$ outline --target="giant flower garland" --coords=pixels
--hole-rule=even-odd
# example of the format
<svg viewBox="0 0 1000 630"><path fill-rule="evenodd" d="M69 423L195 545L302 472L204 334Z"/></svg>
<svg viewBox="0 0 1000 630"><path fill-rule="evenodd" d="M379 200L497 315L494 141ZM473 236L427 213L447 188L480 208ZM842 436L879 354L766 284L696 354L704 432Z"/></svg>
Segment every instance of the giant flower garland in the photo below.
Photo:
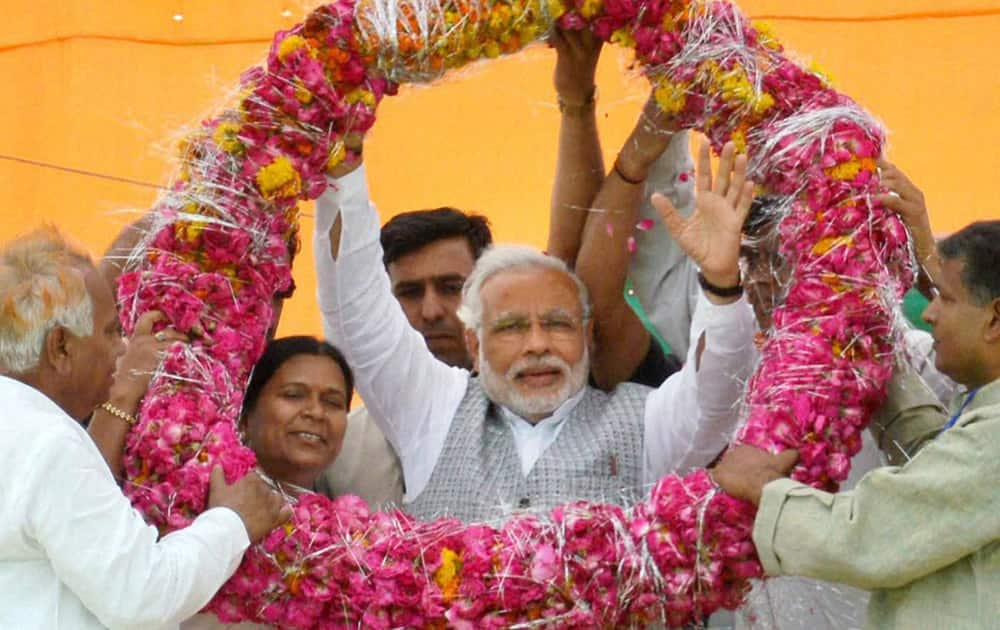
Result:
<svg viewBox="0 0 1000 630"><path fill-rule="evenodd" d="M274 294L290 284L289 244L296 240L296 200L314 198L325 189L325 174L350 156L344 137L370 129L376 104L400 82L427 80L475 59L517 51L558 23L632 48L654 86L656 101L686 126L703 130L716 146L731 138L748 153L756 182L785 199L781 252L795 273L749 389L747 421L736 440L773 450L797 447L802 456L794 478L830 490L845 478L869 415L880 403L891 369L890 310L884 305L906 285L906 235L899 221L871 199L880 189L874 165L884 136L871 118L815 74L791 62L767 31L754 27L728 2L695 3L688 0L498 0L341 0L314 10L300 26L276 35L265 65L244 73L236 107L204 122L181 146L181 174L157 207L156 222L119 290L127 330L147 310L160 309L175 328L193 334L194 343L173 348L151 385L126 448L127 494L163 532L186 526L205 506L210 467L219 462L231 480L250 471L256 459L240 442L235 427L247 377L263 346ZM468 525L449 519L420 524L401 513L372 515L358 498L306 496L295 501L293 520L253 549L209 607L223 620L260 620L288 628L403 627L491 628L540 625L579 628L637 626L660 619L675 627L741 602L749 578L762 574L751 540L753 508L719 492L704 470L682 478L668 476L655 485L648 499L629 509L585 503L563 505L546 518L516 514L502 526Z"/></svg>

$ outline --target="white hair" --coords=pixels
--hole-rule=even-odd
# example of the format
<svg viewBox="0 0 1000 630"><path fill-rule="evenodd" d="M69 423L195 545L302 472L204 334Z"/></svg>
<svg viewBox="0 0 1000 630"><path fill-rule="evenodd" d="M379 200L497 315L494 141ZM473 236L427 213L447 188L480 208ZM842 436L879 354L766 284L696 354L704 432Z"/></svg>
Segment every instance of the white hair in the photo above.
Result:
<svg viewBox="0 0 1000 630"><path fill-rule="evenodd" d="M0 251L0 371L12 374L22 374L35 368L39 363L46 336L53 329L60 325L79 337L93 334L93 302L85 282L83 270L93 265L88 255L72 246L53 228L45 227L28 234L10 243Z"/></svg>
<svg viewBox="0 0 1000 630"><path fill-rule="evenodd" d="M556 257L547 255L533 247L525 245L494 245L484 251L477 261L473 270L466 280L463 287L461 303L457 311L458 316L467 329L479 331L482 324L482 303L481 292L483 284L492 277L500 273L517 269L552 269L565 274L573 280L577 287L584 322L591 318L591 307L586 286L578 276L570 270L562 260Z"/></svg>

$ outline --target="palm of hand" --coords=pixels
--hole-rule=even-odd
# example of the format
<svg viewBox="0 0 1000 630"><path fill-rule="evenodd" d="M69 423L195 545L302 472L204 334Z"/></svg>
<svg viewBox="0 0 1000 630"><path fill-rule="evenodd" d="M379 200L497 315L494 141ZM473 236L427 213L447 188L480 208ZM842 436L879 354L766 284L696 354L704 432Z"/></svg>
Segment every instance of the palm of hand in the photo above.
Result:
<svg viewBox="0 0 1000 630"><path fill-rule="evenodd" d="M713 184L708 147L703 144L698 157L695 210L689 218L682 217L666 197L654 194L653 203L660 212L666 226L680 246L715 283L723 282L726 287L739 279L738 261L743 222L749 211L753 196L753 183L746 179L747 156L735 156L735 145L731 142L726 144L720 157L719 173Z"/></svg>
<svg viewBox="0 0 1000 630"><path fill-rule="evenodd" d="M735 267L738 262L739 243L742 224L741 217L724 197L711 191L703 191L698 194L694 211L676 234L673 235L678 244L699 266L704 272L723 273Z"/></svg>

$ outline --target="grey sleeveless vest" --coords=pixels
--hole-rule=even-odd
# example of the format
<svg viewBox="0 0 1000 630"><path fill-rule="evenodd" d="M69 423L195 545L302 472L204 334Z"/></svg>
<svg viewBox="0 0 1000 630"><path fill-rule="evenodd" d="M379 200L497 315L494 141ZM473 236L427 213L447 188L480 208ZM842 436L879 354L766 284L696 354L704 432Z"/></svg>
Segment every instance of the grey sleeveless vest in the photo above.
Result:
<svg viewBox="0 0 1000 630"><path fill-rule="evenodd" d="M585 500L626 505L634 501L642 482L644 455L644 407L650 388L628 383L620 385L610 394L588 387L583 397L567 418L556 439L539 458L527 477L523 476L511 430L504 421L497 406L489 401L477 378L470 378L466 392L449 429L442 451L426 487L417 498L403 507L421 521L443 516L454 516L466 522L485 522L501 520L515 510L547 511L556 505L575 500Z"/></svg>

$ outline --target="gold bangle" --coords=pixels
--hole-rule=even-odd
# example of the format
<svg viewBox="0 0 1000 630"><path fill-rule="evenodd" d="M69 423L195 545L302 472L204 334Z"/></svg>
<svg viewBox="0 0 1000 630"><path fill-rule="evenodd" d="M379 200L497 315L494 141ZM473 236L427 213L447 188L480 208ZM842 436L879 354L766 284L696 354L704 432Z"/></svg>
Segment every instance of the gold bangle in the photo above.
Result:
<svg viewBox="0 0 1000 630"><path fill-rule="evenodd" d="M123 421L131 428L137 423L137 418L131 414L125 412L108 401L99 406L103 410L109 414Z"/></svg>

